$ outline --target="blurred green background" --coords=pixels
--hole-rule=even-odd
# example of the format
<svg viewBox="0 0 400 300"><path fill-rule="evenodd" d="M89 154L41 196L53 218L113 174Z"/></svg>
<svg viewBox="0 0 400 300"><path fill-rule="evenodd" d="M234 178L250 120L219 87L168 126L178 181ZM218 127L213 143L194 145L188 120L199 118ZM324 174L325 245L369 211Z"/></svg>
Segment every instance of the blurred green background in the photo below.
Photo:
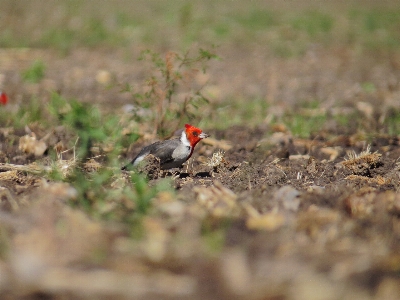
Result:
<svg viewBox="0 0 400 300"><path fill-rule="evenodd" d="M276 54L282 56L301 54L306 48L308 44L317 42L327 46L336 44L373 48L398 48L400 44L400 1L239 1L216 0L189 1L131 1L125 0L109 1L89 0L85 1L71 0L59 1L19 0L2 0L0 4L0 47L53 47L66 52L74 47L120 47L138 44L150 45L165 48L186 47L194 42L202 44L218 44L228 43L239 46L251 43L264 44Z"/></svg>

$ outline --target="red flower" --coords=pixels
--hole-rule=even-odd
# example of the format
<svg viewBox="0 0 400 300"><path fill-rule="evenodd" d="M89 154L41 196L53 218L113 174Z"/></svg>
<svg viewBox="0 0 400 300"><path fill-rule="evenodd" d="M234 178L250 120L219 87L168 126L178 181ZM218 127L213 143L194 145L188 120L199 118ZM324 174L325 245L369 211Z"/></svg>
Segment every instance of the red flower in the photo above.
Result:
<svg viewBox="0 0 400 300"><path fill-rule="evenodd" d="M7 94L1 91L0 92L0 104L2 105L6 105L8 101L8 97Z"/></svg>

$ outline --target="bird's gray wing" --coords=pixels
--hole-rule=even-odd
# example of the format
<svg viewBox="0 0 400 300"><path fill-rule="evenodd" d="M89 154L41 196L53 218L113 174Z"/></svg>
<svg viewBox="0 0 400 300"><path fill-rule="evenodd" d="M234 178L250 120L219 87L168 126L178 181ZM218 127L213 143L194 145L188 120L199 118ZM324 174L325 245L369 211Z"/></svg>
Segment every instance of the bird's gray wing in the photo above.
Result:
<svg viewBox="0 0 400 300"><path fill-rule="evenodd" d="M159 158L160 160L160 165L162 165L170 162L174 159L172 156L173 151L180 145L181 141L178 139L172 139L165 141L156 143L155 147L152 147L150 152L149 153Z"/></svg>
<svg viewBox="0 0 400 300"><path fill-rule="evenodd" d="M173 152L180 144L181 143L179 139L170 139L172 140L164 141L159 141L145 147L131 160L130 164L134 164L134 163L139 157L144 156L151 154L159 158L160 159L160 163L161 165L172 161L173 159L172 154ZM128 168L129 164L128 164L121 169L125 170Z"/></svg>

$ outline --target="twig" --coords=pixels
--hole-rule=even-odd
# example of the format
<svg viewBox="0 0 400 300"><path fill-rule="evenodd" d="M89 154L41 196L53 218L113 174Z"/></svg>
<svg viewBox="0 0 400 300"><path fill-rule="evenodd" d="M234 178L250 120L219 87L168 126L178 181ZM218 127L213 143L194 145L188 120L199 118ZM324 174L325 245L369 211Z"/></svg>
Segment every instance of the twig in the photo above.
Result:
<svg viewBox="0 0 400 300"><path fill-rule="evenodd" d="M44 172L48 172L52 169L51 168L46 166L40 166L36 164L23 165L19 165L4 163L0 163L0 172L11 171L19 171L31 173L35 174L39 174Z"/></svg>

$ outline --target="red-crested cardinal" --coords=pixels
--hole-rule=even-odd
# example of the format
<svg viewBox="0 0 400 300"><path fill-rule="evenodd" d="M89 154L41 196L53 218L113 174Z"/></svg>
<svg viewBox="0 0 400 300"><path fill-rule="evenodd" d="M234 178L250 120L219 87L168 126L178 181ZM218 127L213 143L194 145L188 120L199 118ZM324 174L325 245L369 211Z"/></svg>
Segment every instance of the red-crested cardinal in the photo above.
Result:
<svg viewBox="0 0 400 300"><path fill-rule="evenodd" d="M126 170L130 165L137 166L147 155L151 154L160 159L160 169L168 169L180 167L190 158L196 145L200 140L209 137L202 130L191 125L185 123L185 129L179 138L156 142L143 148L135 158L127 165L122 168L122 170Z"/></svg>

